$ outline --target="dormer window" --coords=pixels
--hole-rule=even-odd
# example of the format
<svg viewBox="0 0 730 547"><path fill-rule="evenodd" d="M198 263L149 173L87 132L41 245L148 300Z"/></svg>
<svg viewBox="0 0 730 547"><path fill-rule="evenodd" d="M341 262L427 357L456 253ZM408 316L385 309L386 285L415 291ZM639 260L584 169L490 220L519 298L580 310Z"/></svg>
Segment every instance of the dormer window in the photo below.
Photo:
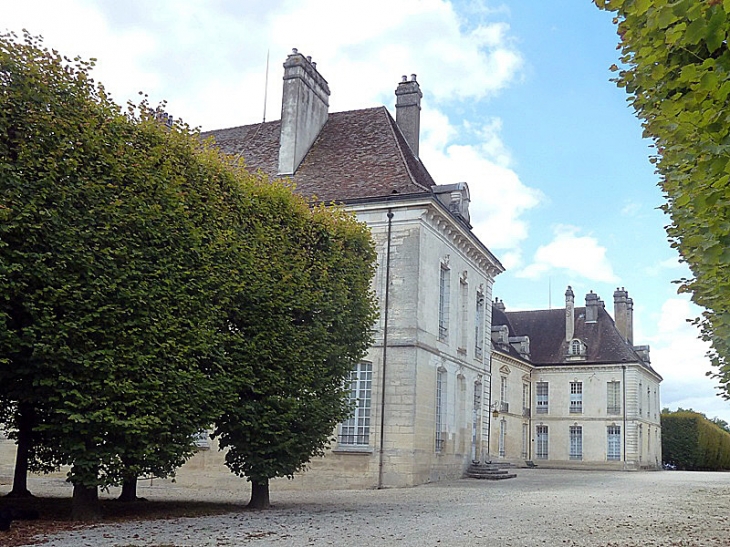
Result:
<svg viewBox="0 0 730 547"><path fill-rule="evenodd" d="M570 351L570 355L575 355L573 356L581 355L582 351L582 345L580 341L578 340L572 340L571 342Z"/></svg>
<svg viewBox="0 0 730 547"><path fill-rule="evenodd" d="M567 352L567 357L570 359L585 359L586 351L586 347L584 343L579 339L573 339L568 343Z"/></svg>

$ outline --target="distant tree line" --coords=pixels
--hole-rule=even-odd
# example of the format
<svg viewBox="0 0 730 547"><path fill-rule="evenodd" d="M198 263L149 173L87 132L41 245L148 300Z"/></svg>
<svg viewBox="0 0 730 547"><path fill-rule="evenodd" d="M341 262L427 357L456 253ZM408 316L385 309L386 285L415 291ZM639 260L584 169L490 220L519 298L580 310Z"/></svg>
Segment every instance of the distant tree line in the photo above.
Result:
<svg viewBox="0 0 730 547"><path fill-rule="evenodd" d="M701 413L679 408L675 413L663 408L661 416L662 436L662 455L665 462L672 464L678 469L687 470L709 470L713 471L730 470L730 433L727 422L718 418L711 420Z"/></svg>
<svg viewBox="0 0 730 547"><path fill-rule="evenodd" d="M169 476L195 451L194 437L213 426L231 470L253 482L252 506L267 507L269 478L290 476L327 448L334 426L349 415L346 379L371 342L376 306L370 286L376 256L367 228L337 207L314 206L295 194L288 185L247 173L242 163L201 142L196 131L150 107L145 99L122 110L90 75L94 60L68 59L27 33L21 38L12 33L0 35L0 423L18 445L12 496L28 496L27 473L68 466L76 518L93 519L98 513L98 488L124 484L123 498L134 499L136 480L140 475Z"/></svg>

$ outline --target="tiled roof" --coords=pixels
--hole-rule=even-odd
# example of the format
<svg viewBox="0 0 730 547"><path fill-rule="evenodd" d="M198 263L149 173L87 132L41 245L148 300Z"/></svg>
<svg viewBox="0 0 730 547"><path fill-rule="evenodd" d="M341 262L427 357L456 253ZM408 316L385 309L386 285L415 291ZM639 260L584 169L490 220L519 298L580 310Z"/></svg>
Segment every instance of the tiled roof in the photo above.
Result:
<svg viewBox="0 0 730 547"><path fill-rule="evenodd" d="M390 196L396 194L431 194L430 187L436 184L419 159L413 154L396 123L385 107L330 113L326 123L294 175L289 177L295 182L298 193L327 202L333 201L344 202L360 199ZM277 178L279 150L280 121L276 121L205 132L203 138L212 136L219 147L227 154L242 156L250 170L263 172L273 178Z"/></svg>
<svg viewBox="0 0 730 547"><path fill-rule="evenodd" d="M613 319L603 307L598 307L598 321L589 323L585 321L586 307L576 307L574 311L574 337L582 341L586 346L585 360L573 360L568 358L568 343L565 339L565 309L561 308L556 309L506 312L493 307L492 326L506 325L509 329L509 336L528 336L530 340L530 362L535 366L596 364L605 363L642 362L638 354L623 338L617 329ZM647 368L652 369L648 364L643 363Z"/></svg>

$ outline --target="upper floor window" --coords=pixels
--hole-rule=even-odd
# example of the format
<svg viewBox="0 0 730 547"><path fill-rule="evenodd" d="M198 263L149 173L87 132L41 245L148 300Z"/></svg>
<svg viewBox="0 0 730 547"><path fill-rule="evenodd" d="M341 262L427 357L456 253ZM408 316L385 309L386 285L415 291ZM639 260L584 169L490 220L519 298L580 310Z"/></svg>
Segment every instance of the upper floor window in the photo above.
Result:
<svg viewBox="0 0 730 547"><path fill-rule="evenodd" d="M442 264L440 269L439 294L438 339L442 341L447 341L449 332L449 317L450 295L450 271L446 265Z"/></svg>
<svg viewBox="0 0 730 547"><path fill-rule="evenodd" d="M581 343L579 340L572 340L570 350L570 354L573 355L581 355L582 352Z"/></svg>
<svg viewBox="0 0 730 547"><path fill-rule="evenodd" d="M466 353L468 338L468 326L469 320L468 292L467 273L465 270L460 278L459 288L460 290L460 300L459 304L460 308L460 318L459 349Z"/></svg>
<svg viewBox="0 0 730 547"><path fill-rule="evenodd" d="M643 398L642 396L643 386L641 382L639 382L638 392L637 396L638 402L638 415L641 416L643 415Z"/></svg>
<svg viewBox="0 0 730 547"><path fill-rule="evenodd" d="M607 414L621 414L621 382L617 381L611 381L607 383Z"/></svg>
<svg viewBox="0 0 730 547"><path fill-rule="evenodd" d="M483 356L484 330L484 294L478 291L476 299L475 328L475 357L480 360Z"/></svg>
<svg viewBox="0 0 730 547"><path fill-rule="evenodd" d="M536 414L548 414L548 382L536 382Z"/></svg>
<svg viewBox="0 0 730 547"><path fill-rule="evenodd" d="M582 382L570 382L570 413L582 413Z"/></svg>
<svg viewBox="0 0 730 547"><path fill-rule="evenodd" d="M522 403L523 411L523 416L527 417L530 413L530 406L529 387L529 383L523 383Z"/></svg>

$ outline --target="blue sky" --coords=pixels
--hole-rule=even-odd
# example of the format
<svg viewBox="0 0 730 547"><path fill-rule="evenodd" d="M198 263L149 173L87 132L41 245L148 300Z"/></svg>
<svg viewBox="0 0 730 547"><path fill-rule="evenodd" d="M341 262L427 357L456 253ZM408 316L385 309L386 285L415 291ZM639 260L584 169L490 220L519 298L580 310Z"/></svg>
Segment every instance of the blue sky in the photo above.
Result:
<svg viewBox="0 0 730 547"><path fill-rule="evenodd" d="M266 118L279 118L282 63L293 46L313 58L332 89L330 111L385 105L394 111L394 90L402 74L417 73L423 92L421 158L441 185L465 180L471 187L474 230L508 268L495 284L495 293L512 310L563 306L566 285L574 286L577 305L590 289L601 295L611 313L614 288L626 287L635 303L635 343L651 345L652 366L663 376L662 404L671 408L690 407L730 422L730 404L715 396L714 382L704 374L710 368L696 330L685 321L700 314L685 296L678 296L673 281L688 274L667 242L663 227L669 220L656 208L664 202L648 157L652 152L622 90L611 84L609 67L618 60L617 38L610 14L598 11L590 0L495 0L473 1L417 0L374 0L357 6L340 0L221 0L205 2L189 0L67 0L63 1L0 0L0 27L43 35L48 45L69 56L97 57L96 76L121 104L143 89L153 102L168 100L168 111L196 126L211 129L261 121L263 113L266 55L271 52Z"/></svg>

